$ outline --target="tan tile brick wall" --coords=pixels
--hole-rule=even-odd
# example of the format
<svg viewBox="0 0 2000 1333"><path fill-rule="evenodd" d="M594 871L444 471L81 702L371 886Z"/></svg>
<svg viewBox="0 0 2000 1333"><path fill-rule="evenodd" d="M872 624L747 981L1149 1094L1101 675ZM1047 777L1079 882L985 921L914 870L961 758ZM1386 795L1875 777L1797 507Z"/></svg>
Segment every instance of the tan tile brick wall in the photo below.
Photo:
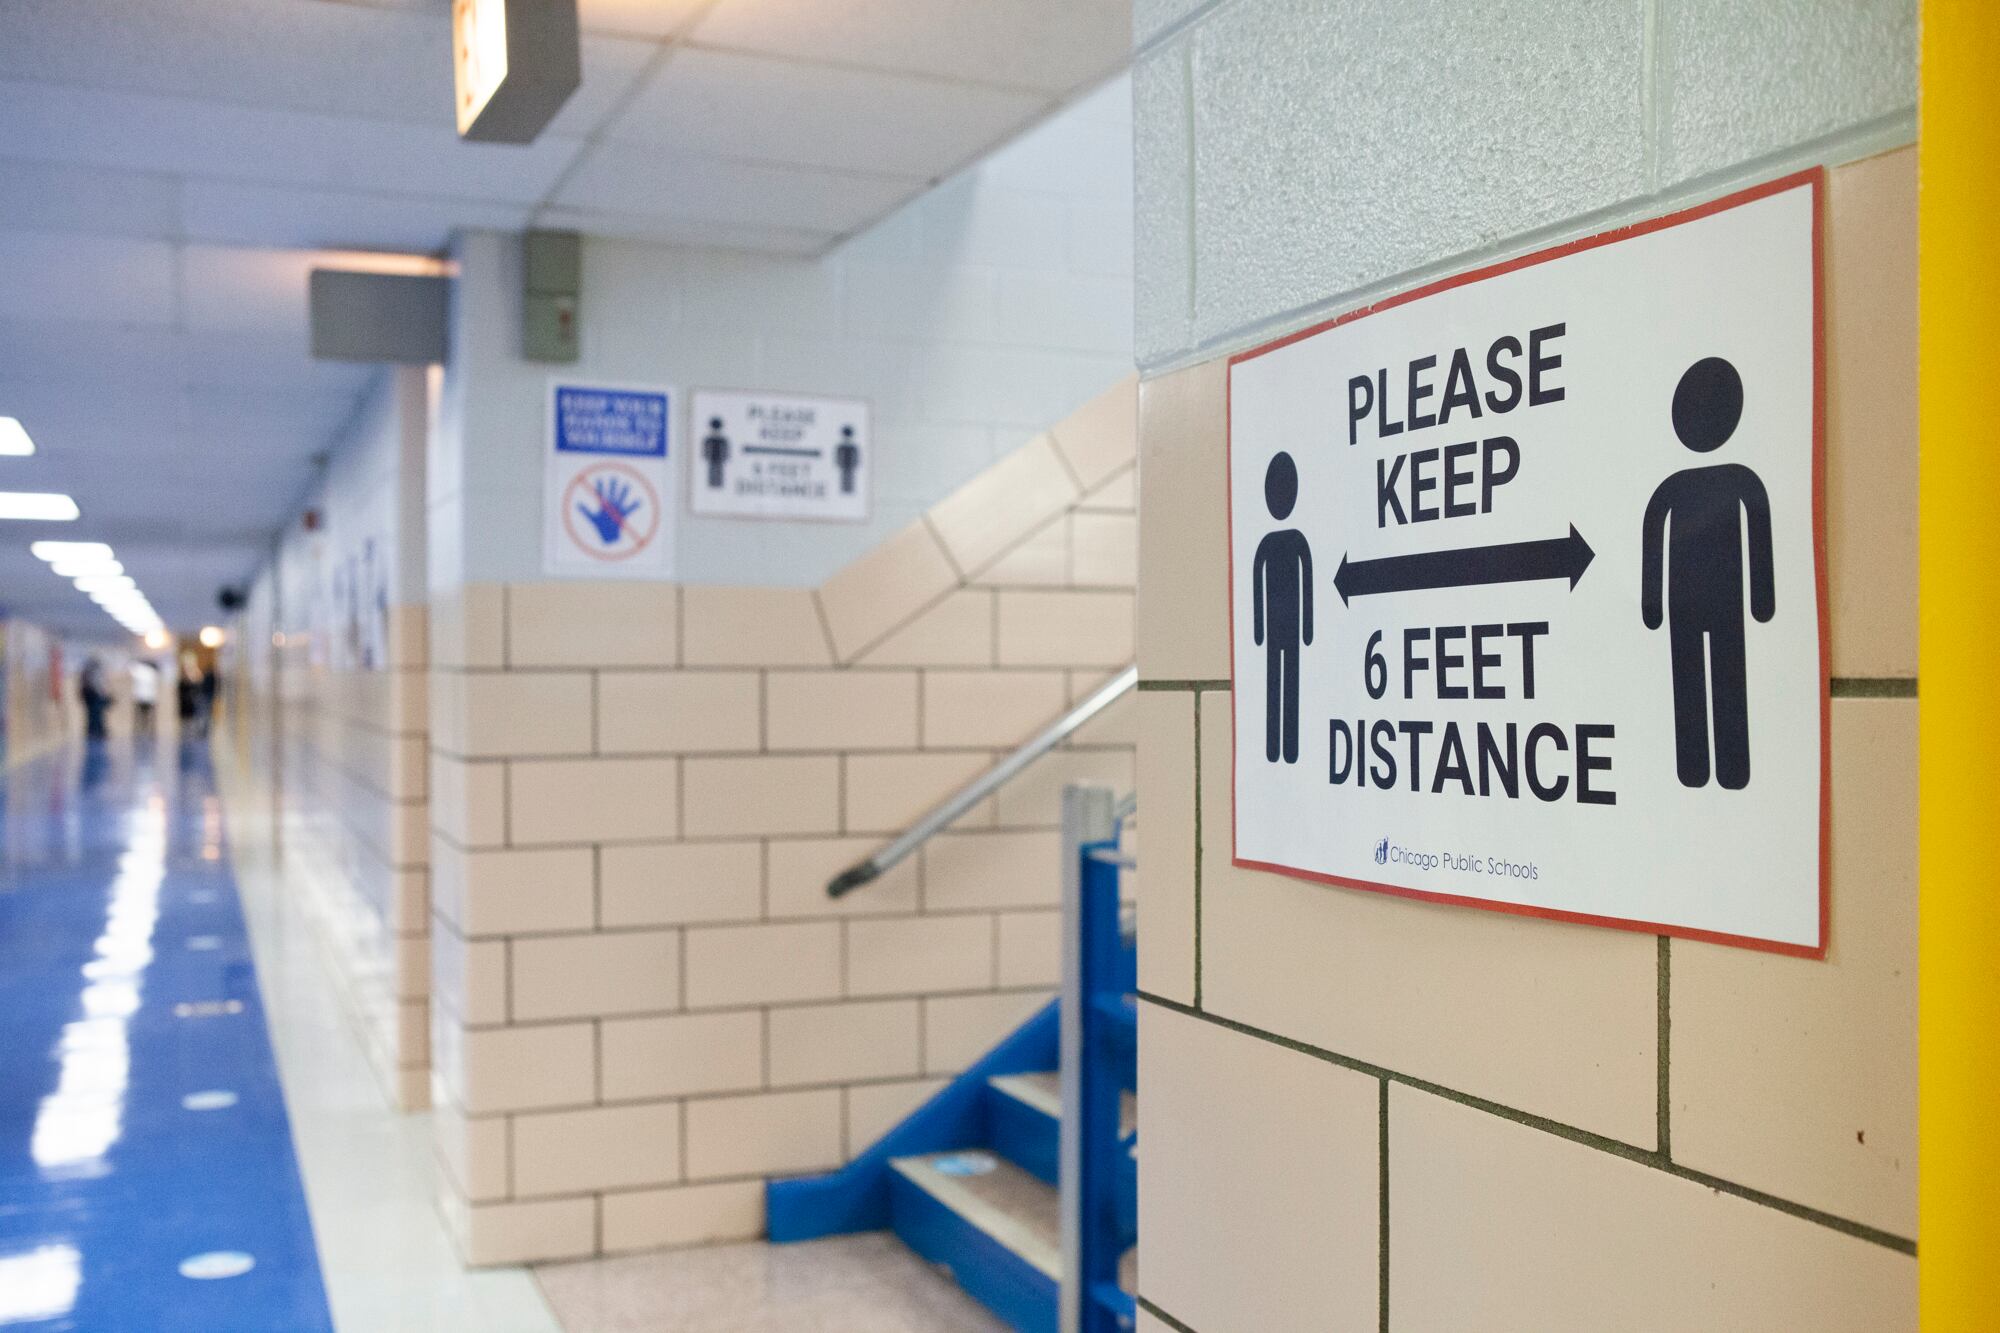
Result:
<svg viewBox="0 0 2000 1333"><path fill-rule="evenodd" d="M1824 962L1411 902L1240 869L1231 864L1222 359L1163 375L1140 387L1138 782L1148 831L1141 869L1141 1296L1181 1327L1533 1330L1912 1329L1916 1324L1916 859L1914 163L1906 150L1831 169L1826 197L1827 519L1832 671L1832 930Z"/></svg>
<svg viewBox="0 0 2000 1333"><path fill-rule="evenodd" d="M1132 658L1134 387L1126 382L1104 404L1021 448L817 590L562 582L453 590L427 675L429 758L367 750L368 768L415 770L427 783L438 874L430 924L438 1003L431 1019L448 1208L474 1257L524 1259L746 1236L762 1225L761 1177L830 1168L850 1159L1047 1001L1058 970L1056 821L1062 783L1079 779L1131 786L1134 736L1126 714L1113 714L909 860L845 900L827 899L824 885L986 769Z"/></svg>

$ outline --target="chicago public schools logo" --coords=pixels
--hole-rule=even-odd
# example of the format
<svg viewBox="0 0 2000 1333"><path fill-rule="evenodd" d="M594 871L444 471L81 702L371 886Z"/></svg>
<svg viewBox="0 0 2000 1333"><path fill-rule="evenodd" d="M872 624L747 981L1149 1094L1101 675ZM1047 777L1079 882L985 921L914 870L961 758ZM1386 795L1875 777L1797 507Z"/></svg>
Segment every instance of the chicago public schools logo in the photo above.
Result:
<svg viewBox="0 0 2000 1333"><path fill-rule="evenodd" d="M1382 865L1387 863L1389 855L1389 841L1385 836L1375 845L1373 854L1376 864Z"/></svg>

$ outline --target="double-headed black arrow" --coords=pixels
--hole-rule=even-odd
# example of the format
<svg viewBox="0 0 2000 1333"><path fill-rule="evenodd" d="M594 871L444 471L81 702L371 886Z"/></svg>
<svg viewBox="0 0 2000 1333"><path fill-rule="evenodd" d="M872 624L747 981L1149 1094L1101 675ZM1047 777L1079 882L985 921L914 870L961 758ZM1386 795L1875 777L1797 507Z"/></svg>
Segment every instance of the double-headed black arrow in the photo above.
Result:
<svg viewBox="0 0 2000 1333"><path fill-rule="evenodd" d="M1566 578L1573 590L1595 555L1572 524L1567 537L1352 561L1343 556L1333 582L1344 604L1356 596L1460 586Z"/></svg>

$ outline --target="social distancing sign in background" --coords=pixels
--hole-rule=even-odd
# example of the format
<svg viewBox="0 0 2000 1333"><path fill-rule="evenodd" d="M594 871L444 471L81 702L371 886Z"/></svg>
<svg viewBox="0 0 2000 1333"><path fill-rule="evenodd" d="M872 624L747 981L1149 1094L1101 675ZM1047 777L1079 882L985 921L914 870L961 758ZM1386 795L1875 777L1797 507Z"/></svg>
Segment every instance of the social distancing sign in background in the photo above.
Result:
<svg viewBox="0 0 2000 1333"><path fill-rule="evenodd" d="M1229 459L1236 861L1362 887L1818 955L1824 949L1826 688L1819 460L1818 174L1811 172L1690 211L1457 278L1235 358L1230 367Z"/></svg>
<svg viewBox="0 0 2000 1333"><path fill-rule="evenodd" d="M552 383L544 491L545 565L550 572L605 577L661 578L671 575L676 507L670 453L673 430L673 396L668 390Z"/></svg>
<svg viewBox="0 0 2000 1333"><path fill-rule="evenodd" d="M697 390L694 394L689 507L699 515L862 521L869 515L873 446L867 401L721 390Z"/></svg>

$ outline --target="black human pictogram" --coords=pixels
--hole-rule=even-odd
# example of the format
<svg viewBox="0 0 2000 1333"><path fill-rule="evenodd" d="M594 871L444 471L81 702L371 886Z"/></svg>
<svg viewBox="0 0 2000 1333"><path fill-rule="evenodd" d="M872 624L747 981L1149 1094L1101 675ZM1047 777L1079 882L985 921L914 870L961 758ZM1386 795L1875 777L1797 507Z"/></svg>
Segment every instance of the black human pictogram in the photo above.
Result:
<svg viewBox="0 0 2000 1333"><path fill-rule="evenodd" d="M1313 579L1310 547L1303 533L1292 527L1269 532L1260 542L1254 558L1252 576L1253 629L1255 642L1266 647L1266 744L1267 762L1297 763L1299 749L1300 658L1302 646L1313 643ZM1298 471L1289 453L1279 452L1268 465L1264 488L1267 507L1274 519L1282 521L1292 513L1298 493Z"/></svg>
<svg viewBox="0 0 2000 1333"><path fill-rule="evenodd" d="M1766 488L1752 469L1733 463L1686 469L1670 476L1655 490L1644 515L1642 538L1642 617L1649 630L1669 625L1678 777L1685 787L1704 787L1710 776L1710 716L1713 712L1713 774L1721 787L1735 791L1747 786L1750 776L1744 592L1747 523L1749 613L1762 624L1775 614L1771 516ZM1699 454L1716 450L1733 435L1743 409L1743 385L1735 366L1720 357L1697 361L1683 374L1672 400L1673 427L1683 445Z"/></svg>
<svg viewBox="0 0 2000 1333"><path fill-rule="evenodd" d="M840 440L835 449L835 463L840 473L840 489L842 494L853 494L856 474L860 460L860 449L854 438L854 429L851 425L842 427Z"/></svg>
<svg viewBox="0 0 2000 1333"><path fill-rule="evenodd" d="M723 486L725 466L731 451L729 439L723 430L722 418L711 418L709 432L701 442L701 453L706 466L707 487L717 489Z"/></svg>

